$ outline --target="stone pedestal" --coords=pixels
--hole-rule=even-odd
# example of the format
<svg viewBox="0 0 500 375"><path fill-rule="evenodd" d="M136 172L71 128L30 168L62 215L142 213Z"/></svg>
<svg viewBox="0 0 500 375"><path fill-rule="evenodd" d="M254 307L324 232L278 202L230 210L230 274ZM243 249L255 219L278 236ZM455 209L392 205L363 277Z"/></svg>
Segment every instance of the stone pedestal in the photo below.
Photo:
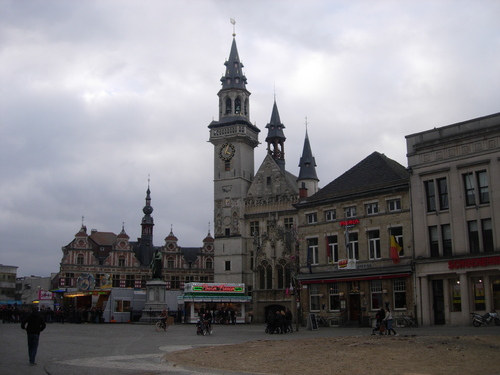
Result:
<svg viewBox="0 0 500 375"><path fill-rule="evenodd" d="M147 282L146 285L146 302L144 308L142 312L141 322L156 322L157 317L161 312L165 308L167 308L166 294L166 283L162 280L155 279Z"/></svg>

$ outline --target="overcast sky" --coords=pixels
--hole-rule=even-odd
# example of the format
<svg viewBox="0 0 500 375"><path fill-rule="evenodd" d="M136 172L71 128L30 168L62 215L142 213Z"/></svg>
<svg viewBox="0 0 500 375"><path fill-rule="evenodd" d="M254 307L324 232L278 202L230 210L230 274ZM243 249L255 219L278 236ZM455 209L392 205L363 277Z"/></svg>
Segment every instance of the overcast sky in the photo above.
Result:
<svg viewBox="0 0 500 375"><path fill-rule="evenodd" d="M500 2L495 0L343 1L242 0L236 1L72 0L0 0L0 264L18 266L18 276L36 275L47 276L59 270L63 247L69 243L84 222L88 229L119 233L123 224L132 241L138 238L149 174L156 245L162 245L172 226L180 246L196 247L213 227L213 151L207 126L218 114L217 94L232 40L231 17L236 20L236 42L248 81L251 120L262 130L255 160L256 172L265 155L265 126L270 119L275 94L285 133L286 169L296 175L307 123L311 146L316 159L320 187L327 184L376 150L406 166L405 135L500 112Z"/></svg>

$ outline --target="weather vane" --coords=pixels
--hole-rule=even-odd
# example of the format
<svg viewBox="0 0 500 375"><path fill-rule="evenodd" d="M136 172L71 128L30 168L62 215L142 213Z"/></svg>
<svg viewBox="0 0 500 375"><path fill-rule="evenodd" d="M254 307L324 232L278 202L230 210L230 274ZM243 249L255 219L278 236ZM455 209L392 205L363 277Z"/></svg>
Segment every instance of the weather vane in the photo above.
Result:
<svg viewBox="0 0 500 375"><path fill-rule="evenodd" d="M236 22L234 18L230 18L230 21L233 26L233 34L232 34L234 38L236 35L235 30L235 26Z"/></svg>

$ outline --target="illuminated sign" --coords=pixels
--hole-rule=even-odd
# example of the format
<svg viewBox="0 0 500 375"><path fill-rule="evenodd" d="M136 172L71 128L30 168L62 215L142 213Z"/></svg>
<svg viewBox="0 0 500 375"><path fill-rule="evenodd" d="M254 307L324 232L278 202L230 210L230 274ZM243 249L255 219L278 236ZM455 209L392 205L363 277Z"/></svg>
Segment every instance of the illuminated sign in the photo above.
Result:
<svg viewBox="0 0 500 375"><path fill-rule="evenodd" d="M494 257L472 258L470 259L452 260L448 262L448 268L450 269L471 268L487 266L493 266L500 265L500 256L492 256Z"/></svg>
<svg viewBox="0 0 500 375"><path fill-rule="evenodd" d="M187 283L185 290L186 292L203 293L245 293L245 284L225 284L203 283L205 284L199 283Z"/></svg>
<svg viewBox="0 0 500 375"><path fill-rule="evenodd" d="M38 292L38 300L52 300L53 298L53 293L48 291L40 290Z"/></svg>
<svg viewBox="0 0 500 375"><path fill-rule="evenodd" d="M340 226L352 226L356 225L360 223L359 219L354 219L350 220L340 221Z"/></svg>

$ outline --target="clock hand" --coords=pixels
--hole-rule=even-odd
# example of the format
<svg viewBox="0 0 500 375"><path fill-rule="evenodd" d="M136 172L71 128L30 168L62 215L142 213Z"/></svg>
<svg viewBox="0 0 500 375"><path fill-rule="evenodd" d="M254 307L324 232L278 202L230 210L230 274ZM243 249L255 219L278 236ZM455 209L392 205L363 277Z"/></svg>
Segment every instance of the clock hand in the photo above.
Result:
<svg viewBox="0 0 500 375"><path fill-rule="evenodd" d="M225 150L225 154L230 154L230 152L228 152L229 146L230 145L227 145Z"/></svg>

